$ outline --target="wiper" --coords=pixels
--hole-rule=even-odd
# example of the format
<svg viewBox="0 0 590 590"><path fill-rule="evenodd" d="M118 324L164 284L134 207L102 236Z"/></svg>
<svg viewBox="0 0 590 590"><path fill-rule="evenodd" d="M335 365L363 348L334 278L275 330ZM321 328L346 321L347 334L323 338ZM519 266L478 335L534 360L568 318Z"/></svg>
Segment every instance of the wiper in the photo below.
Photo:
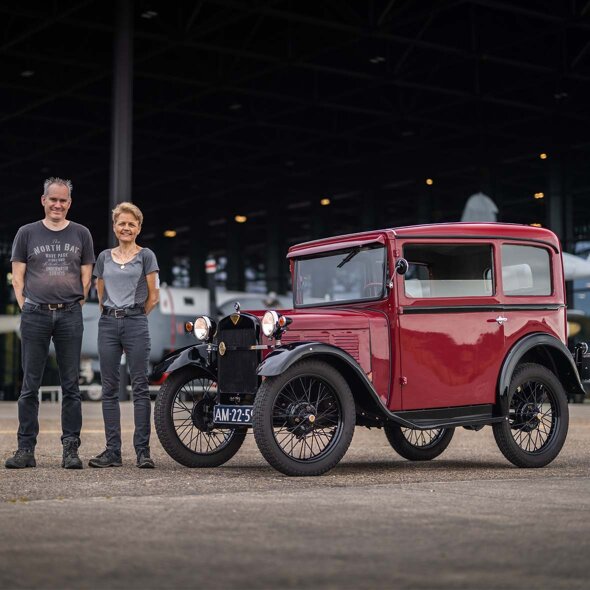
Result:
<svg viewBox="0 0 590 590"><path fill-rule="evenodd" d="M360 246L356 246L337 266L337 268L341 268L342 267L351 260L360 252L361 248Z"/></svg>

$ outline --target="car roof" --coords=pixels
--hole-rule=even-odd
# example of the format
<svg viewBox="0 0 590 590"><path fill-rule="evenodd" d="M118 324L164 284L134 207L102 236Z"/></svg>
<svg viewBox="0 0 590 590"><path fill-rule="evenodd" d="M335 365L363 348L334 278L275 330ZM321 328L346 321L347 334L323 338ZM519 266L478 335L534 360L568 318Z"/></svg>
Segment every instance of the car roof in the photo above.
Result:
<svg viewBox="0 0 590 590"><path fill-rule="evenodd" d="M549 229L519 224L495 223L454 222L452 223L428 224L398 227L330 237L298 244L289 248L288 258L315 254L335 249L380 242L385 243L386 239L405 238L440 238L471 239L475 238L528 240L546 243L556 251L560 250L559 241L556 235Z"/></svg>

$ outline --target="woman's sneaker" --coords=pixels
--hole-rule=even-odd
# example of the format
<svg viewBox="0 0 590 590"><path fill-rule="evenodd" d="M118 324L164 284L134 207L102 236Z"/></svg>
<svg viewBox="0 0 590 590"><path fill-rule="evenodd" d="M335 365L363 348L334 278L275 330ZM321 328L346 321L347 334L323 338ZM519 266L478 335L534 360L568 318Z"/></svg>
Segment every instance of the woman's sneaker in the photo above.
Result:
<svg viewBox="0 0 590 590"><path fill-rule="evenodd" d="M90 460L88 464L91 467L99 468L114 467L118 467L122 466L121 454L111 449L107 449Z"/></svg>
<svg viewBox="0 0 590 590"><path fill-rule="evenodd" d="M14 453L14 456L7 459L5 463L5 467L9 469L20 469L30 467L36 467L36 463L34 455L34 451L31 449L19 449Z"/></svg>
<svg viewBox="0 0 590 590"><path fill-rule="evenodd" d="M136 464L138 468L154 468L155 466L154 461L150 457L150 451L149 446L145 448L141 448L137 449L137 464Z"/></svg>

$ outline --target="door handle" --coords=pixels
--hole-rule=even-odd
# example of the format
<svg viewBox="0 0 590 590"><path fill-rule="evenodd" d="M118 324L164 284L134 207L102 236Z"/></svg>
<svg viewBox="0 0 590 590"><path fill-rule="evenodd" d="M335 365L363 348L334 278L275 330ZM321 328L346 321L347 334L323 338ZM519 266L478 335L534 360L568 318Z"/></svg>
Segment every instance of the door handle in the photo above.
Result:
<svg viewBox="0 0 590 590"><path fill-rule="evenodd" d="M499 325L503 325L504 323L508 321L508 318L502 316L498 316L495 320Z"/></svg>

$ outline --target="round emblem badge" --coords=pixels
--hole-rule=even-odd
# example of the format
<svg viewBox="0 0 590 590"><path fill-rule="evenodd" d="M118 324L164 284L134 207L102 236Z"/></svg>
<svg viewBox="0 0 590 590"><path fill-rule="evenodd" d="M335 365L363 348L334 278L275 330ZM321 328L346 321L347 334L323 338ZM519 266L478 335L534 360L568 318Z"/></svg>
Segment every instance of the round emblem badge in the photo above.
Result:
<svg viewBox="0 0 590 590"><path fill-rule="evenodd" d="M219 344L218 351L219 349L219 353L222 357L225 354L226 350L226 346L224 342L223 341Z"/></svg>

